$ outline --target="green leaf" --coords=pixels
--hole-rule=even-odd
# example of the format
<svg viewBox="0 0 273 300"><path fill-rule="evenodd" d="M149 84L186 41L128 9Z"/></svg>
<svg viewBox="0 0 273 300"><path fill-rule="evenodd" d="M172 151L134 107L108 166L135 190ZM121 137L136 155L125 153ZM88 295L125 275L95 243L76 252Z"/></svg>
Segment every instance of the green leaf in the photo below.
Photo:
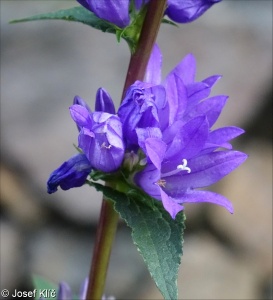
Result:
<svg viewBox="0 0 273 300"><path fill-rule="evenodd" d="M177 24L174 22L168 19L163 18L161 22L164 24L168 24L174 26L178 28L179 27L178 24Z"/></svg>
<svg viewBox="0 0 273 300"><path fill-rule="evenodd" d="M55 284L42 277L37 275L33 275L32 279L33 281L34 287L36 291L35 295L35 299L40 299L40 296L43 296L43 292L48 294L44 294L48 300L56 300L57 298L57 296L58 286Z"/></svg>
<svg viewBox="0 0 273 300"><path fill-rule="evenodd" d="M79 22L90 26L94 28L102 30L104 32L116 33L117 30L121 30L118 27L111 23L101 19L96 16L90 11L83 7L75 7L69 9L61 10L54 12L41 14L21 19L12 20L10 23L15 23L31 21L42 20L62 20Z"/></svg>
<svg viewBox="0 0 273 300"><path fill-rule="evenodd" d="M46 13L33 16L29 17L10 21L11 24L16 23L32 21L43 20L61 20L79 22L90 26L101 31L115 34L119 43L122 37L128 44L132 52L136 47L138 37L135 33L139 28L139 17L134 20L131 25L125 28L120 28L114 24L102 19L98 18L95 14L83 7L75 7L69 9L61 10L54 12ZM138 22L135 21L138 20Z"/></svg>
<svg viewBox="0 0 273 300"><path fill-rule="evenodd" d="M132 237L134 242L142 256L155 282L165 299L170 299L175 300L178 296L177 279L179 266L181 261L185 216L183 212L178 214L174 221L164 209L159 201L154 200L147 195L145 201L149 198L154 201L154 206L146 205L144 201L140 201L134 196L134 192L125 194L117 191L109 187L93 182L90 184L103 193L105 197L113 201L115 209L125 221L132 230Z"/></svg>

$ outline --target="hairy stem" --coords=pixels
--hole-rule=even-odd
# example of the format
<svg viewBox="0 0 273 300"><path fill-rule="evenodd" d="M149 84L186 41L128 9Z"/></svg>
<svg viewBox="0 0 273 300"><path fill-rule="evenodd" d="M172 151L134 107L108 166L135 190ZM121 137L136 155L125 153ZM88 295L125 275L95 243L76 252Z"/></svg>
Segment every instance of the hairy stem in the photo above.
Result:
<svg viewBox="0 0 273 300"><path fill-rule="evenodd" d="M112 203L104 199L103 199L101 212L97 232L94 251L90 273L86 298L88 300L101 299L103 294L109 261L111 250L117 227L118 221L118 215L115 211ZM166 4L166 0L150 0L137 47L135 53L132 54L123 91L123 95L124 95L128 87L137 80L143 80L148 62L160 25Z"/></svg>

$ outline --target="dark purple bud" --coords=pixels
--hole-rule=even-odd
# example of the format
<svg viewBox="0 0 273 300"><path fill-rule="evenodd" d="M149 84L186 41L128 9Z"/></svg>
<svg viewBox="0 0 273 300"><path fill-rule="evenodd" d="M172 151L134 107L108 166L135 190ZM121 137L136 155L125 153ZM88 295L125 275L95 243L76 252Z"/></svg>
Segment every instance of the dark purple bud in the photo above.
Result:
<svg viewBox="0 0 273 300"><path fill-rule="evenodd" d="M105 89L101 88L99 88L96 95L95 110L96 111L106 112L111 114L115 114L115 108L112 99Z"/></svg>
<svg viewBox="0 0 273 300"><path fill-rule="evenodd" d="M59 168L52 172L48 180L47 185L47 193L51 194L57 191L59 185L63 190L67 190L71 188L78 187L82 186L84 184L87 177L91 171L91 165L87 158L84 154L77 154L72 156L69 160L63 163Z"/></svg>

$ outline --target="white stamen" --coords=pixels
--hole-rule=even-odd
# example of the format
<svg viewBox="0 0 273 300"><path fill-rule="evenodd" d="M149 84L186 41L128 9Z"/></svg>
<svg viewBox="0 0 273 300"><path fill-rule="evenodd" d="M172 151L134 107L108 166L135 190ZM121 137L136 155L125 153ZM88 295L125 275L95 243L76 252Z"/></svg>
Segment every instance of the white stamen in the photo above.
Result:
<svg viewBox="0 0 273 300"><path fill-rule="evenodd" d="M182 171L187 171L187 173L191 173L191 169L188 167L187 166L187 160L185 159L182 160L182 165L178 165L176 169L172 171L166 173L162 173L161 176L161 177L165 177L169 176L174 175Z"/></svg>
<svg viewBox="0 0 273 300"><path fill-rule="evenodd" d="M178 169L182 170L186 170L188 174L189 173L191 172L191 170L188 166L187 168L187 161L188 160L184 159L182 161L183 164L182 165L178 165L177 168Z"/></svg>
<svg viewBox="0 0 273 300"><path fill-rule="evenodd" d="M107 147L105 142L104 141L101 145L101 148L103 148L109 149L113 146L109 144Z"/></svg>

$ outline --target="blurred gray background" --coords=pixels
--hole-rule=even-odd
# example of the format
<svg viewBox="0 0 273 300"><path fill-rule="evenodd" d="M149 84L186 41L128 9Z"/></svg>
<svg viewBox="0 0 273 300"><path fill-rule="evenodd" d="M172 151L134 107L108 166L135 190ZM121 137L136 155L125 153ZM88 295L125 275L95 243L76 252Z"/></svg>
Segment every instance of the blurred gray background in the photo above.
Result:
<svg viewBox="0 0 273 300"><path fill-rule="evenodd" d="M0 1L1 15L1 275L0 279L1 288L31 290L31 273L39 274L57 283L62 280L68 281L76 294L83 279L88 275L94 238L101 202L101 195L87 187L66 191L61 190L51 196L46 193L46 182L50 173L76 152L72 144L77 142L77 130L68 110L75 95L81 96L93 107L97 88L105 87L118 106L129 61L129 51L124 41L117 45L114 35L102 33L85 25L61 21L41 21L9 25L9 20L76 6L76 1L9 1ZM226 195L233 203L236 214L230 215L222 208L207 204L186 206L187 217L184 248L178 283L180 299L272 299L272 1L225 0L212 8L196 21L176 28L168 25L161 25L158 41L164 56L163 69L164 77L189 51L195 55L197 62L197 81L214 74L222 74L223 77L213 90L213 94L226 94L230 97L217 126L236 125L246 129L246 134L235 141L234 147L249 154L247 162L211 189ZM130 232L124 223L120 222L112 254L107 282L106 293L121 299L162 299L157 290L132 242Z"/></svg>

